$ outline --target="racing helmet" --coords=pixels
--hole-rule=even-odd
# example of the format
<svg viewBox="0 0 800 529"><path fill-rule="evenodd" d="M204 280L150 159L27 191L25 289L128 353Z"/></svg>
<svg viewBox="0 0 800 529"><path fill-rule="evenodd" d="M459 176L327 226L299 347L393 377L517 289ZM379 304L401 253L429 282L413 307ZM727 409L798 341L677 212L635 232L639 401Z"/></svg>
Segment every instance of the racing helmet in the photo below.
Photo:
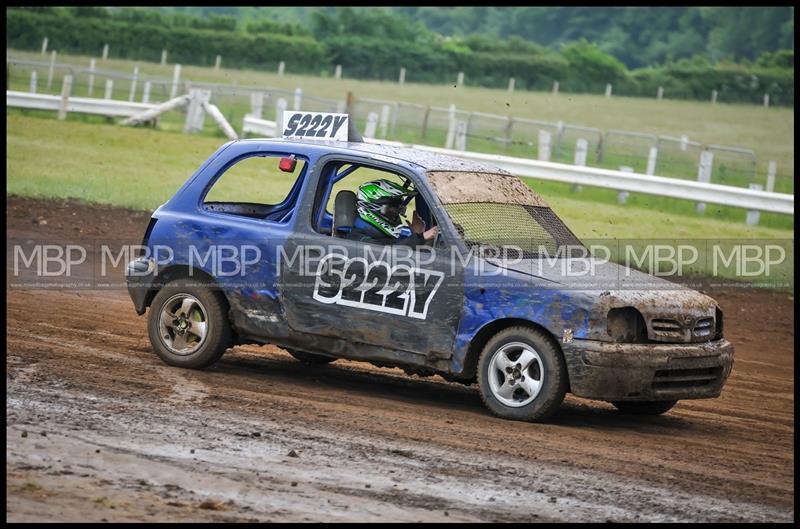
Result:
<svg viewBox="0 0 800 529"><path fill-rule="evenodd" d="M379 179L360 184L357 195L357 211L360 218L365 222L386 236L394 238L401 238L411 235L410 229L404 225L400 216L405 214L406 205L415 192L387 179Z"/></svg>

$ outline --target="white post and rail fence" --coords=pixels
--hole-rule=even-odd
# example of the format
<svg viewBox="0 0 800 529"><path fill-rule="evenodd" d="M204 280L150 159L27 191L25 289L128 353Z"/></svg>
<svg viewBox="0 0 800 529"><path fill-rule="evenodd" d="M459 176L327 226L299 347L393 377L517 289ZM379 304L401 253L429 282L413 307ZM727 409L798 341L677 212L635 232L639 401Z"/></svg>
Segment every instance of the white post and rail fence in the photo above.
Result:
<svg viewBox="0 0 800 529"><path fill-rule="evenodd" d="M707 154L701 162L697 181L679 179L638 173L627 170L613 170L551 162L547 152L551 139L549 134L542 134L539 140L540 160L466 151L467 123L456 118L455 106L451 106L448 110L451 131L447 140L448 148L444 148L371 139L378 134L383 136L388 122L388 110L381 108L381 115L374 113L369 122L365 141L400 146L493 164L518 176L566 183L575 186L587 186L613 189L621 193L639 193L693 201L699 204L714 204L742 208L750 212L747 217L748 224L758 223L758 212L794 215L794 195L772 192L775 180L775 165L771 162L766 189L738 187L709 183L708 176L713 158ZM110 83L106 87L106 99L71 96L73 77L69 74L64 76L61 95L53 95L7 90L7 107L16 107L56 111L60 120L71 112L128 118L122 124L137 124L152 121L165 112L180 108L187 108L186 131L193 132L202 129L202 118L209 114L229 139L237 139L238 135L215 105L211 104L208 90L192 89L189 94L173 97L165 103L157 104L109 99ZM270 137L279 136L281 127L276 123L248 114L244 119L243 133L252 133ZM275 103L279 117L288 105L282 97ZM302 106L302 92L298 89L294 94L294 108ZM586 145L581 141L581 155L576 157L576 164L584 163ZM647 172L654 170L656 153L651 151Z"/></svg>
<svg viewBox="0 0 800 529"><path fill-rule="evenodd" d="M490 154L374 139L378 118L378 114L374 114L367 122L367 128L364 141L448 155L495 165L518 176L565 183L580 186L598 187L616 190L622 193L639 193L743 208L749 210L794 215L794 195L730 186L637 173L627 170L613 170ZM244 119L243 133L249 133L272 137L280 135L274 121L260 119L248 114Z"/></svg>

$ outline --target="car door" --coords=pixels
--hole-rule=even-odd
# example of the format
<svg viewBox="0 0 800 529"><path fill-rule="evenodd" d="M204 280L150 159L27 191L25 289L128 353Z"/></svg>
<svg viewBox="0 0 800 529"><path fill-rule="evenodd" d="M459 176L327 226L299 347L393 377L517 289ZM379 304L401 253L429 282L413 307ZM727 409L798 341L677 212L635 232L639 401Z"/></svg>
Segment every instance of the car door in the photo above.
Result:
<svg viewBox="0 0 800 529"><path fill-rule="evenodd" d="M432 359L446 359L450 357L463 305L463 271L460 261L452 258L446 237L439 247L411 248L349 240L317 232L310 221L307 226L299 226L296 234L287 241L286 252L281 264L281 284L287 320L291 329L303 333L339 338L355 343L369 344L392 350L425 355ZM422 187L422 180L411 171L384 162L339 156L319 162L315 189L326 184L326 163L339 162L367 163L381 170L391 170L411 179L429 205L433 197L428 189ZM312 218L319 207L318 190L314 189L304 198L311 203L304 208Z"/></svg>

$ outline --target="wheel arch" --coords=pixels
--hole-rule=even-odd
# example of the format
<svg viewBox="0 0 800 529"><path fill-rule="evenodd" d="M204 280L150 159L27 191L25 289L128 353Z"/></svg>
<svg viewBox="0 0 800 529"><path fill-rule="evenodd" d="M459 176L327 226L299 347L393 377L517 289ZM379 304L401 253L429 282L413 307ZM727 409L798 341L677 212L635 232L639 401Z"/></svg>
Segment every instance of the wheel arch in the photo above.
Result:
<svg viewBox="0 0 800 529"><path fill-rule="evenodd" d="M190 269L188 265L175 264L159 272L157 280L152 288L150 288L145 298L144 307L149 308L158 292L171 282L180 279L194 279L207 284L218 289L222 294L228 309L230 308L230 302L227 295L213 276L202 270L197 268Z"/></svg>
<svg viewBox="0 0 800 529"><path fill-rule="evenodd" d="M477 379L477 366L480 355L486 345L491 338L498 333L508 328L516 326L525 326L539 331L549 339L555 347L558 352L565 361L563 351L557 339L546 327L533 321L522 318L501 318L488 323L481 327L471 340L465 357L463 374L471 380ZM569 387L569 377L567 374L567 383Z"/></svg>

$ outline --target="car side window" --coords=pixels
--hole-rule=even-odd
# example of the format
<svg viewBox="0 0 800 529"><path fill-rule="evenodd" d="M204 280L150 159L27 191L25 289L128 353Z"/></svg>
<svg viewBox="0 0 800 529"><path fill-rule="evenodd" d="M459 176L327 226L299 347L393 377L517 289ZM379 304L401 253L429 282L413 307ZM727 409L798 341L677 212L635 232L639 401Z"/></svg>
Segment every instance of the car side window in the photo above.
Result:
<svg viewBox="0 0 800 529"><path fill-rule="evenodd" d="M292 155L279 155L254 155L239 160L229 167L215 181L205 195L202 206L205 211L241 216L283 223L290 221L298 199L299 191L306 169L307 162Z"/></svg>
<svg viewBox="0 0 800 529"><path fill-rule="evenodd" d="M442 242L435 235L438 230L428 231L437 224L432 213L412 181L404 175L378 167L342 161L328 163L322 172L314 210L314 229L322 234L377 244L398 244L414 246L423 245L432 246L435 241ZM354 210L344 215L337 215L337 198L343 192L351 194L349 201L345 200L339 207ZM334 226L343 219L351 219L350 225Z"/></svg>

